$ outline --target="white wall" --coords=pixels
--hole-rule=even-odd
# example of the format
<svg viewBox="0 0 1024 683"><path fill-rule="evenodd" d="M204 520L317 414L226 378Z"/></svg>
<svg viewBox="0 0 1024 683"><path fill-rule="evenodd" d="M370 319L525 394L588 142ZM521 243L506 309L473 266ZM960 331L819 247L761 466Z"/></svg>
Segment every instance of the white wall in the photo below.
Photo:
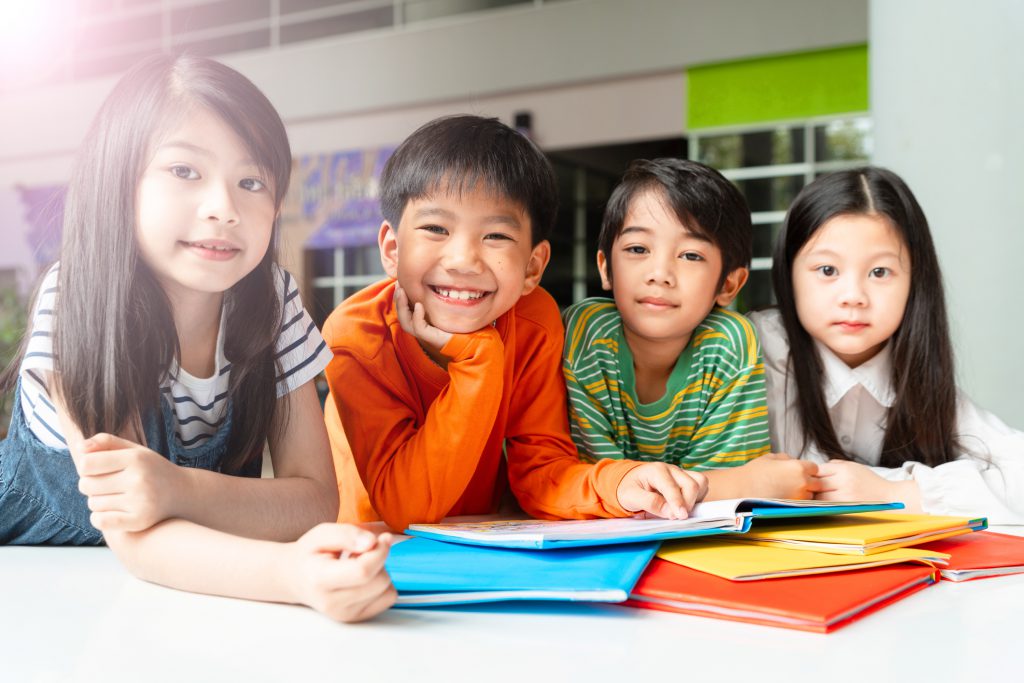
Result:
<svg viewBox="0 0 1024 683"><path fill-rule="evenodd" d="M1020 114L1024 109L1024 4L1013 0L872 0L869 25L872 109L875 128L875 161L896 171L906 179L929 217L944 272L961 385L976 401L1016 427L1024 429L1024 362L1024 312L1020 303L1024 292L1024 138Z"/></svg>

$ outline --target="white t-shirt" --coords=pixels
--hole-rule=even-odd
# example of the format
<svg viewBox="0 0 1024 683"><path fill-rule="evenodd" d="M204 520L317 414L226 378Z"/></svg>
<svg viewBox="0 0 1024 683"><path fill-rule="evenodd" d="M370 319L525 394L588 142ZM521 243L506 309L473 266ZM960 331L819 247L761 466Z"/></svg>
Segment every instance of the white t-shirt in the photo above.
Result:
<svg viewBox="0 0 1024 683"><path fill-rule="evenodd" d="M29 428L41 442L54 448L63 449L66 445L46 381L48 374L53 372L52 332L57 290L59 264L54 264L45 277L32 313L29 342L20 367L22 409ZM224 355L225 316L222 315L216 346L214 373L209 378L197 378L173 364L161 388L162 395L169 401L177 418L177 435L186 448L198 446L213 436L225 418L231 365ZM332 354L301 302L296 281L284 269L276 268L279 295L283 303L282 325L275 344L280 370L277 380L276 394L279 398L309 381L322 371L331 359Z"/></svg>
<svg viewBox="0 0 1024 683"><path fill-rule="evenodd" d="M958 391L956 435L965 451L956 460L933 468L912 460L897 468L878 468L884 439L887 413L895 398L891 382L891 358L888 344L872 359L852 369L822 344L816 344L823 361L823 396L836 434L844 450L872 467L874 472L889 480L914 479L920 488L922 508L928 513L964 516L986 516L992 524L1024 524L1024 433L1010 428L995 416L978 407L965 395ZM770 433L773 450L819 462L829 460L813 443L808 445L798 417L796 379L788 374L789 344L779 311L773 309L754 313L748 316L758 329L764 355L767 385Z"/></svg>

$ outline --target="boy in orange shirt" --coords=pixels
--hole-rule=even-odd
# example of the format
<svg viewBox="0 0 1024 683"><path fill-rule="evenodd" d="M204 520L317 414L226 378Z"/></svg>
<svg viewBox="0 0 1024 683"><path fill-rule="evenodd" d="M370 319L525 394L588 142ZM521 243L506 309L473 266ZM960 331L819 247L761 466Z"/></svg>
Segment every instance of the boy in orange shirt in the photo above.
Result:
<svg viewBox="0 0 1024 683"><path fill-rule="evenodd" d="M331 391L326 417L339 481L342 521L382 520L399 532L415 522L437 522L444 517L495 512L508 485L526 513L543 518L624 517L641 511L664 517L682 518L707 490L704 476L664 463L615 460L581 463L569 434L565 387L561 377L563 330L557 304L538 284L551 254L547 238L556 217L557 191L553 170L544 156L528 139L494 119L460 116L434 120L413 133L389 159L380 181L384 219L379 234L380 257L388 278L359 292L341 304L325 323L324 336L335 356L326 371Z"/></svg>

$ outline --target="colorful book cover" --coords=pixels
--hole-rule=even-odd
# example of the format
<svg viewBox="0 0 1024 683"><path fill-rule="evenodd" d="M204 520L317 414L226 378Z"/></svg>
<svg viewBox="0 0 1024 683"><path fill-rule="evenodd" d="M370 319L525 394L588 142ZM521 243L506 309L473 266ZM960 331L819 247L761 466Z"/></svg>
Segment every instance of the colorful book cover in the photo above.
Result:
<svg viewBox="0 0 1024 683"><path fill-rule="evenodd" d="M386 562L386 568L399 594L397 606L421 607L510 600L552 600L614 602L623 602L657 550L657 543L637 543L598 548L571 548L541 552L534 550L495 548L446 543L420 538L414 538L395 544Z"/></svg>
<svg viewBox="0 0 1024 683"><path fill-rule="evenodd" d="M1024 537L998 533L989 531L981 531L976 533L958 536L926 544L920 548L950 554L950 562L940 572L943 579L956 582L990 577L1024 573Z"/></svg>
<svg viewBox="0 0 1024 683"><path fill-rule="evenodd" d="M901 508L901 503L866 502L860 503L772 499L731 499L697 504L687 519L680 520L634 517L630 518L556 521L527 519L459 523L413 524L405 532L409 535L457 543L500 547L541 549L605 545L747 532L753 518L766 517L770 518L833 515Z"/></svg>
<svg viewBox="0 0 1024 683"><path fill-rule="evenodd" d="M943 567L950 557L946 553L916 548L902 548L869 555L845 555L732 542L712 538L665 542L659 550L656 557L699 571L734 581L748 581L844 571L911 562Z"/></svg>
<svg viewBox="0 0 1024 683"><path fill-rule="evenodd" d="M633 590L627 605L637 607L822 633L831 632L928 586L938 580L933 567L908 564L896 565L821 575L791 577L768 581L735 582L655 558Z"/></svg>
<svg viewBox="0 0 1024 683"><path fill-rule="evenodd" d="M758 526L741 538L735 537L738 542L782 546L791 548L841 554L871 554L903 547L919 545L940 539L986 529L987 519L886 512L879 513L840 515L825 519L788 521Z"/></svg>

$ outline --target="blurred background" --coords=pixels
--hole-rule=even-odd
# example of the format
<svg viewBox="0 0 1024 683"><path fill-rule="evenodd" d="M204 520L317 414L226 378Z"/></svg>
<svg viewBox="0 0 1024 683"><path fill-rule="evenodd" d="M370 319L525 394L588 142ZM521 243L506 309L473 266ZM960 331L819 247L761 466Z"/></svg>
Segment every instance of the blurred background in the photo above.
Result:
<svg viewBox="0 0 1024 683"><path fill-rule="evenodd" d="M817 175L870 162L888 166L906 178L929 216L944 269L962 388L1017 428L1024 428L1024 402L1016 386L1024 379L1019 360L1024 327L1017 305L1024 288L1016 276L1024 246L1024 148L1019 117L1024 108L1024 3L1006 0L335 0L40 0L0 3L0 357L4 362L20 338L31 288L42 269L58 256L63 191L77 144L117 76L146 54L185 51L217 57L251 78L275 104L288 127L296 163L283 217L281 260L302 284L304 301L318 323L345 297L379 278L377 182L385 159L413 129L439 115L465 112L498 117L532 137L551 159L559 178L561 204L551 263L543 282L562 306L600 292L594 258L603 205L626 165L634 158L689 157L717 167L742 190L752 209L755 229L753 273L738 305L741 310L773 303L769 280L771 244L794 194Z"/></svg>

